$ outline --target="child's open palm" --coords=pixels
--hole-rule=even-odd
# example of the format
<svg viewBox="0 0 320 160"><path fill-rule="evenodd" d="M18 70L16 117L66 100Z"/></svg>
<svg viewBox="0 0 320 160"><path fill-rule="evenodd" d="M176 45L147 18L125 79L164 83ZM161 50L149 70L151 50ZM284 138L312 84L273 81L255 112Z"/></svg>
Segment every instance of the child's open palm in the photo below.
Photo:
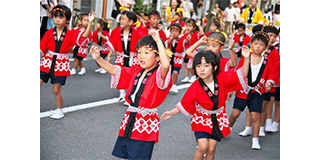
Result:
<svg viewBox="0 0 320 160"><path fill-rule="evenodd" d="M149 32L150 36L151 35L155 42L158 42L160 39L159 32L153 29L152 28Z"/></svg>
<svg viewBox="0 0 320 160"><path fill-rule="evenodd" d="M245 57L243 58L248 58L250 54L250 50L247 46L243 45L242 48L242 55Z"/></svg>
<svg viewBox="0 0 320 160"><path fill-rule="evenodd" d="M96 12L92 11L91 15L89 12L89 17L88 18L90 23L92 23L96 16Z"/></svg>
<svg viewBox="0 0 320 160"><path fill-rule="evenodd" d="M98 48L99 47L93 46L92 46L90 50L90 52L94 60L96 60L100 58L100 52Z"/></svg>

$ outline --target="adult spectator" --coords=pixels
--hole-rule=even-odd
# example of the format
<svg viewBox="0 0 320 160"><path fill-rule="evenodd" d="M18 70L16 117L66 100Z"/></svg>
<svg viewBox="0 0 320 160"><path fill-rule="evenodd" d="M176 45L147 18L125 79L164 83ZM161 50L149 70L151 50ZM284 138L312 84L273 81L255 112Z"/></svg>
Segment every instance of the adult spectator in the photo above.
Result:
<svg viewBox="0 0 320 160"><path fill-rule="evenodd" d="M189 1L191 0L185 0L184 2L185 8L186 6L186 10L185 14L184 19L190 19L191 18L193 13L194 13L194 7L192 2Z"/></svg>
<svg viewBox="0 0 320 160"><path fill-rule="evenodd" d="M239 9L239 4L237 1L233 3L233 7L235 12L236 18L234 22L235 30L239 29L238 28L238 24L240 20L241 12L240 7Z"/></svg>
<svg viewBox="0 0 320 160"><path fill-rule="evenodd" d="M219 4L217 3L215 3L215 6L214 11L216 14L215 13L216 17L214 18L220 18L218 16L219 10L220 12Z"/></svg>
<svg viewBox="0 0 320 160"><path fill-rule="evenodd" d="M251 5L250 9L249 7L245 9L243 13L241 15L240 22L244 23L257 24L263 24L264 21L263 16L263 15L260 9L256 7L256 6L258 2L258 0L251 0Z"/></svg>
<svg viewBox="0 0 320 160"><path fill-rule="evenodd" d="M204 12L203 1L199 1L197 5L197 20L202 20L203 17L204 19Z"/></svg>
<svg viewBox="0 0 320 160"><path fill-rule="evenodd" d="M40 40L41 40L47 30L46 28L47 26L47 22L49 17L51 17L51 7L49 5L49 0L44 0L40 1L40 21L41 25L40 30Z"/></svg>
<svg viewBox="0 0 320 160"><path fill-rule="evenodd" d="M165 15L166 13L166 23L169 24L173 20L175 20L174 16L176 12L182 12L183 14L182 18L183 16L184 18L185 13L187 10L183 0L171 0L170 7L166 8ZM179 7L182 3L183 9Z"/></svg>
<svg viewBox="0 0 320 160"><path fill-rule="evenodd" d="M225 24L225 28L224 31L229 35L233 34L232 33L232 28L234 20L235 22L236 16L235 11L233 7L233 5L234 4L230 3L228 8L227 6L224 12L226 13L226 16L224 20Z"/></svg>

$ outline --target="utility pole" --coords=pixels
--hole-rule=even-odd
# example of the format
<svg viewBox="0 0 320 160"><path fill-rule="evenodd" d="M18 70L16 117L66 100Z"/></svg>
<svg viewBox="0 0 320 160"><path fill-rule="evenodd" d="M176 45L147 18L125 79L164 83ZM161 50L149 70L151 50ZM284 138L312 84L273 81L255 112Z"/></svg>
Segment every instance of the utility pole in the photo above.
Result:
<svg viewBox="0 0 320 160"><path fill-rule="evenodd" d="M210 0L210 4L208 14L207 20L207 24L205 29L205 33L209 32L210 26L212 22L213 18L212 10L213 12L214 10L215 4L215 0Z"/></svg>
<svg viewBox="0 0 320 160"><path fill-rule="evenodd" d="M106 19L106 15L107 5L108 0L103 0L103 4L102 17L104 19Z"/></svg>

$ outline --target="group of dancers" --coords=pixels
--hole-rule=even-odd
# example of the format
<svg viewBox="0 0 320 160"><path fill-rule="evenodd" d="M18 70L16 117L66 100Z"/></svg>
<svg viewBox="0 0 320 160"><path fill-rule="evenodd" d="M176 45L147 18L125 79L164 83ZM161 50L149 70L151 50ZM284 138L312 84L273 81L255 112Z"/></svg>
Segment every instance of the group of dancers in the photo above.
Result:
<svg viewBox="0 0 320 160"><path fill-rule="evenodd" d="M252 28L252 36L245 35L245 24L240 24L237 32L229 42L228 50L231 58L222 57L221 53L225 48L227 37L225 33L219 30L221 24L219 19L214 18L210 26L210 32L204 33L199 21L188 19L183 27L178 23L172 23L168 28L170 32L169 38L159 26L160 16L159 11L149 11L149 23L146 27L138 28L134 26L138 16L130 11L122 11L120 18L120 25L111 31L111 36L108 31L108 21L102 18L96 23L96 30L91 34L91 25L96 16L95 12L83 16L78 29L68 30L66 24L70 21L71 13L70 9L63 5L57 5L52 10L53 19L56 26L46 32L40 43L40 53L42 57L40 65L40 85L50 79L53 86L53 92L56 100L57 110L50 118L59 119L65 117L62 110L63 104L63 97L61 93L61 86L65 84L67 76L75 74L77 66L81 68L79 74L86 74L82 61L88 50L97 64L98 68L96 72L111 74L111 81L110 88L120 89L120 98L124 98L128 106L127 110L121 122L120 129L112 154L117 157L127 159L151 159L154 144L158 142L160 124L160 120L168 120L173 116L181 112L191 119L191 128L199 145L194 154L194 159L214 159L215 151L217 143L230 134L233 126L242 111L247 107L246 129L239 135L246 136L253 134L252 143L252 149L261 149L258 136L265 136L264 131L271 132L277 132L280 119L280 45L277 41L280 30L271 25L258 25ZM180 102L178 102L172 110L164 112L160 117L157 109L165 100L170 91L175 93L179 92L176 86L182 63L185 63L185 77L182 82L192 82ZM227 117L225 101L232 96L235 91L235 98L232 113ZM74 46L74 65L70 72L70 64L67 53ZM272 124L272 108L274 99L276 105L274 122ZM110 58L115 52L116 58L114 64L110 64ZM239 49L234 52L233 48L235 43L239 44ZM94 43L89 50L88 44L89 40ZM197 49L201 45L206 45L204 50ZM238 63L237 55L242 58ZM191 78L187 75L191 72Z"/></svg>

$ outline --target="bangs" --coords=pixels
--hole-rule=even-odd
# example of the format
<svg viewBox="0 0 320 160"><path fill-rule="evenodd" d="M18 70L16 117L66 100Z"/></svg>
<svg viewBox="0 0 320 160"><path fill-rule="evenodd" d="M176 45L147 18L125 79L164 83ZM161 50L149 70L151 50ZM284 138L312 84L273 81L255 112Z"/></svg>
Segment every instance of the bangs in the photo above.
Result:
<svg viewBox="0 0 320 160"><path fill-rule="evenodd" d="M58 10L54 12L53 16L56 17L62 17L60 18L66 17L64 13L62 11Z"/></svg>
<svg viewBox="0 0 320 160"><path fill-rule="evenodd" d="M196 54L196 55L193 60L193 66L196 76L198 76L196 72L196 66L199 64L201 64L201 62L203 56L206 62L207 63L211 63L212 67L215 68L213 67L217 66L217 71L214 72L216 76L219 72L220 68L220 58L221 60L220 56L215 53L211 51L206 50L202 50L200 51Z"/></svg>

